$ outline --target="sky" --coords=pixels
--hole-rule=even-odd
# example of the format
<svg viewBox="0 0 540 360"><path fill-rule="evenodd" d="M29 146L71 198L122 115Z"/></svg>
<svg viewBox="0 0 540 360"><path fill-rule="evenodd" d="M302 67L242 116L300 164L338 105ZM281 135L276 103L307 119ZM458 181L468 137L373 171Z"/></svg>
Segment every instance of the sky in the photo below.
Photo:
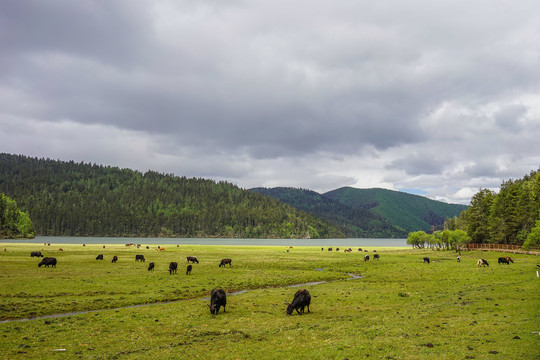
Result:
<svg viewBox="0 0 540 360"><path fill-rule="evenodd" d="M383 1L349 0L278 0L116 1L30 0L0 2L0 152L67 161L71 160L229 182L244 188L286 186L324 192L347 186L362 188L378 187L418 194L440 201L466 204L481 187L496 190L504 180L521 178L540 167L540 2L536 0L437 0Z"/></svg>

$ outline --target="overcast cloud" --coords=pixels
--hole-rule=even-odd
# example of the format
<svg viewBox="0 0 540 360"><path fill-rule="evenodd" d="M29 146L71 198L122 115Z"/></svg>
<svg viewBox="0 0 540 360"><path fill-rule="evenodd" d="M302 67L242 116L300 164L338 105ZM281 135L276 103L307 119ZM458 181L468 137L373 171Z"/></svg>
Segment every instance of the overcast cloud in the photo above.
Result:
<svg viewBox="0 0 540 360"><path fill-rule="evenodd" d="M520 177L540 167L540 4L537 0L433 1L280 1L203 1L145 1L34 0L0 2L0 152L55 159L80 161L229 181L244 188L259 186L292 186L323 192L345 186L380 187L422 194L433 199L467 204L478 188L497 189L503 180Z"/></svg>

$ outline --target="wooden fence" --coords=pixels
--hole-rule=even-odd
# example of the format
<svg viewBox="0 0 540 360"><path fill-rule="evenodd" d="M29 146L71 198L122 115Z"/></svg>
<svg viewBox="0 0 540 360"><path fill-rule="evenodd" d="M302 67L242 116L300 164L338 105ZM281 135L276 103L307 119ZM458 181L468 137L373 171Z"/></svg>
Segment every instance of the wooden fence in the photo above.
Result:
<svg viewBox="0 0 540 360"><path fill-rule="evenodd" d="M483 244L470 243L465 245L458 248L460 250L472 250L491 251L495 251L516 253L525 254L540 255L540 251L536 249L531 251L523 250L522 246L514 245L485 243Z"/></svg>

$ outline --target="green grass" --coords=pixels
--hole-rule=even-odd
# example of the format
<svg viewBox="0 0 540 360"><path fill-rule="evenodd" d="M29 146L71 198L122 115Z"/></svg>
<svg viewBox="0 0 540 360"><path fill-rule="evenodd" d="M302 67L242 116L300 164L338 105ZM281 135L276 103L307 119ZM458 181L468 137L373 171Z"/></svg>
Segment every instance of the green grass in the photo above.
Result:
<svg viewBox="0 0 540 360"><path fill-rule="evenodd" d="M463 252L461 264L455 261L455 253L388 249L377 249L382 258L378 261L363 262L363 253L327 252L314 247L296 247L288 253L281 247L201 246L169 246L165 252L112 245L103 250L96 246L62 245L64 252L58 252L58 247L44 247L44 255L58 257L57 268L37 268L38 259L30 257L30 251L40 250L43 245L3 244L7 251L0 253L0 319L16 319L86 310L96 311L72 316L0 323L0 359L28 358L141 359L151 358L166 359L370 359L540 359L540 280L536 276L536 265L540 258L528 255L512 255L515 263L508 266L496 264L499 253ZM324 284L302 286L312 294L311 314L285 316L286 302L290 302L298 288L287 285L326 280ZM222 287L228 292L250 290L244 293L228 296L227 312L211 317L205 298L214 287ZM185 276L186 256L196 255L202 263L193 265L193 275ZM169 261L179 262L178 274L171 276L167 270ZM221 258L232 258L232 267L218 268ZM490 268L477 268L477 258L487 258ZM146 263L135 262L135 253L147 257ZM157 264L153 273L146 270L149 260ZM362 274L363 278L352 280L346 273ZM422 264L422 256L430 256L432 264ZM98 253L104 253L105 261L94 260ZM113 255L119 255L118 264L109 262ZM163 303L136 308L129 305Z"/></svg>

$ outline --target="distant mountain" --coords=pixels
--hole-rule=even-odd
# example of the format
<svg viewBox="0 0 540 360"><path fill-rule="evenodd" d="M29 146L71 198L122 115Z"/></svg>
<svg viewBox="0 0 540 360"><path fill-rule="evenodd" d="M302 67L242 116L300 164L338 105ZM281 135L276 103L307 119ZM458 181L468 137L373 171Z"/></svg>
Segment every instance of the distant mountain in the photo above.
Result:
<svg viewBox="0 0 540 360"><path fill-rule="evenodd" d="M420 196L397 191L377 188L367 189L361 189L350 187L344 187L322 194L326 197L340 202L356 209L368 210L373 214L379 215L398 227L408 232L421 230L428 231L435 227L439 227L443 225L446 218L450 218L458 215L462 211L468 208L466 205L450 204L430 199Z"/></svg>
<svg viewBox="0 0 540 360"><path fill-rule="evenodd" d="M352 237L393 238L402 238L407 236L407 232L393 224L382 216L374 213L367 209L353 207L310 190L283 187L271 188L262 188L258 187L249 190L272 197L286 204L328 220L338 225L343 231L347 237Z"/></svg>
<svg viewBox="0 0 540 360"><path fill-rule="evenodd" d="M245 190L226 182L216 182L211 180L181 177L149 171L144 173L127 169L90 164L41 159L0 153L0 190L12 199L31 217L37 235L77 236L198 237L294 238L329 238L344 237L343 232L335 225L326 220L298 210L271 198Z"/></svg>

